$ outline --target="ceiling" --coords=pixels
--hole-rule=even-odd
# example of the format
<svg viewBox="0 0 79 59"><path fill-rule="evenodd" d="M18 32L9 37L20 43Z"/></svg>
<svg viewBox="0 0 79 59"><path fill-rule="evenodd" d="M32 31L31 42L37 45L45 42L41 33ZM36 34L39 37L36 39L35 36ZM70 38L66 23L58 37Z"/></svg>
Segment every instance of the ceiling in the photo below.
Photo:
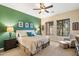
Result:
<svg viewBox="0 0 79 59"><path fill-rule="evenodd" d="M0 4L11 8L22 12L27 14L41 18L42 17L53 16L53 15L65 12L77 9L79 9L79 3L45 3L46 6L53 4L54 7L49 9L48 9L50 13L46 13L44 12L40 14L37 13L40 11L34 10L32 9L35 8L39 8L39 3L2 3Z"/></svg>

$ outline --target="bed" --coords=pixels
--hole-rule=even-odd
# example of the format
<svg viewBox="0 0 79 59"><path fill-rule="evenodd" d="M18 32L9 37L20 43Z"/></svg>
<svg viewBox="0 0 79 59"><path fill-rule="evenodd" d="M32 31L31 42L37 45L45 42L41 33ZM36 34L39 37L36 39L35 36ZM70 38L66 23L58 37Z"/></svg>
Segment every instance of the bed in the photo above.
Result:
<svg viewBox="0 0 79 59"><path fill-rule="evenodd" d="M50 41L48 36L36 35L34 31L32 30L26 31L28 30L17 30L16 33L16 37L19 43L27 49L28 49L29 53L32 55L36 54L37 52L43 49L49 45ZM28 36L27 33L29 32L31 32L35 35L31 36Z"/></svg>

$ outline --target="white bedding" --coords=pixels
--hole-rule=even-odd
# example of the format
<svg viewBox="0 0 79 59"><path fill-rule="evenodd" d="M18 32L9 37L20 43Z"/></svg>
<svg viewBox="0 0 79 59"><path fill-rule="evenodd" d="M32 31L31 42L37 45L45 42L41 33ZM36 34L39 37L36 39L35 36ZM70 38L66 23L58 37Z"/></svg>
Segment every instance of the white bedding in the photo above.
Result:
<svg viewBox="0 0 79 59"><path fill-rule="evenodd" d="M44 36L40 35L35 37L38 37L39 40L43 42L41 43L44 44L48 42L49 41L49 37L48 36Z"/></svg>
<svg viewBox="0 0 79 59"><path fill-rule="evenodd" d="M44 44L48 42L50 40L46 37L44 36L34 36L32 37L23 37L17 38L20 40L18 40L21 44L27 48L28 48L29 51L33 54L35 54L37 49L37 47L39 47Z"/></svg>
<svg viewBox="0 0 79 59"><path fill-rule="evenodd" d="M18 31L16 31L16 35L17 39L19 42L21 44L25 47L31 52L29 53L35 54L37 49L37 47L39 47L48 42L49 41L49 37L47 36L38 35L30 37L29 38L26 34L27 31L23 30L25 31L20 30ZM19 35L18 36L18 34L19 34Z"/></svg>
<svg viewBox="0 0 79 59"><path fill-rule="evenodd" d="M23 37L19 39L19 43L26 47L33 55L36 51L37 45L37 41L33 40L33 38L27 37Z"/></svg>

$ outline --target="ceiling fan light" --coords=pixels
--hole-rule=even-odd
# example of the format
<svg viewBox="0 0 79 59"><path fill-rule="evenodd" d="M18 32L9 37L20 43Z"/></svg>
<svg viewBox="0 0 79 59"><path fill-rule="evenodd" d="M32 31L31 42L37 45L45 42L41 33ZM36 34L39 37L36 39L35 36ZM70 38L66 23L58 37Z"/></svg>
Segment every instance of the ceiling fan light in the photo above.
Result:
<svg viewBox="0 0 79 59"><path fill-rule="evenodd" d="M44 10L46 9L41 9L42 12L46 11Z"/></svg>

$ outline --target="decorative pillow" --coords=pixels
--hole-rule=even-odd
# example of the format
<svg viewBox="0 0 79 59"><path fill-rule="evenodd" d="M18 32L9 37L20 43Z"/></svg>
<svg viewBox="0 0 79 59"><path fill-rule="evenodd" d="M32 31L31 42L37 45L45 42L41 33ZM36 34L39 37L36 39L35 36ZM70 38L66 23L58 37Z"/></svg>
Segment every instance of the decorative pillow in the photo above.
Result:
<svg viewBox="0 0 79 59"><path fill-rule="evenodd" d="M27 35L30 36L36 36L31 32L27 32Z"/></svg>

